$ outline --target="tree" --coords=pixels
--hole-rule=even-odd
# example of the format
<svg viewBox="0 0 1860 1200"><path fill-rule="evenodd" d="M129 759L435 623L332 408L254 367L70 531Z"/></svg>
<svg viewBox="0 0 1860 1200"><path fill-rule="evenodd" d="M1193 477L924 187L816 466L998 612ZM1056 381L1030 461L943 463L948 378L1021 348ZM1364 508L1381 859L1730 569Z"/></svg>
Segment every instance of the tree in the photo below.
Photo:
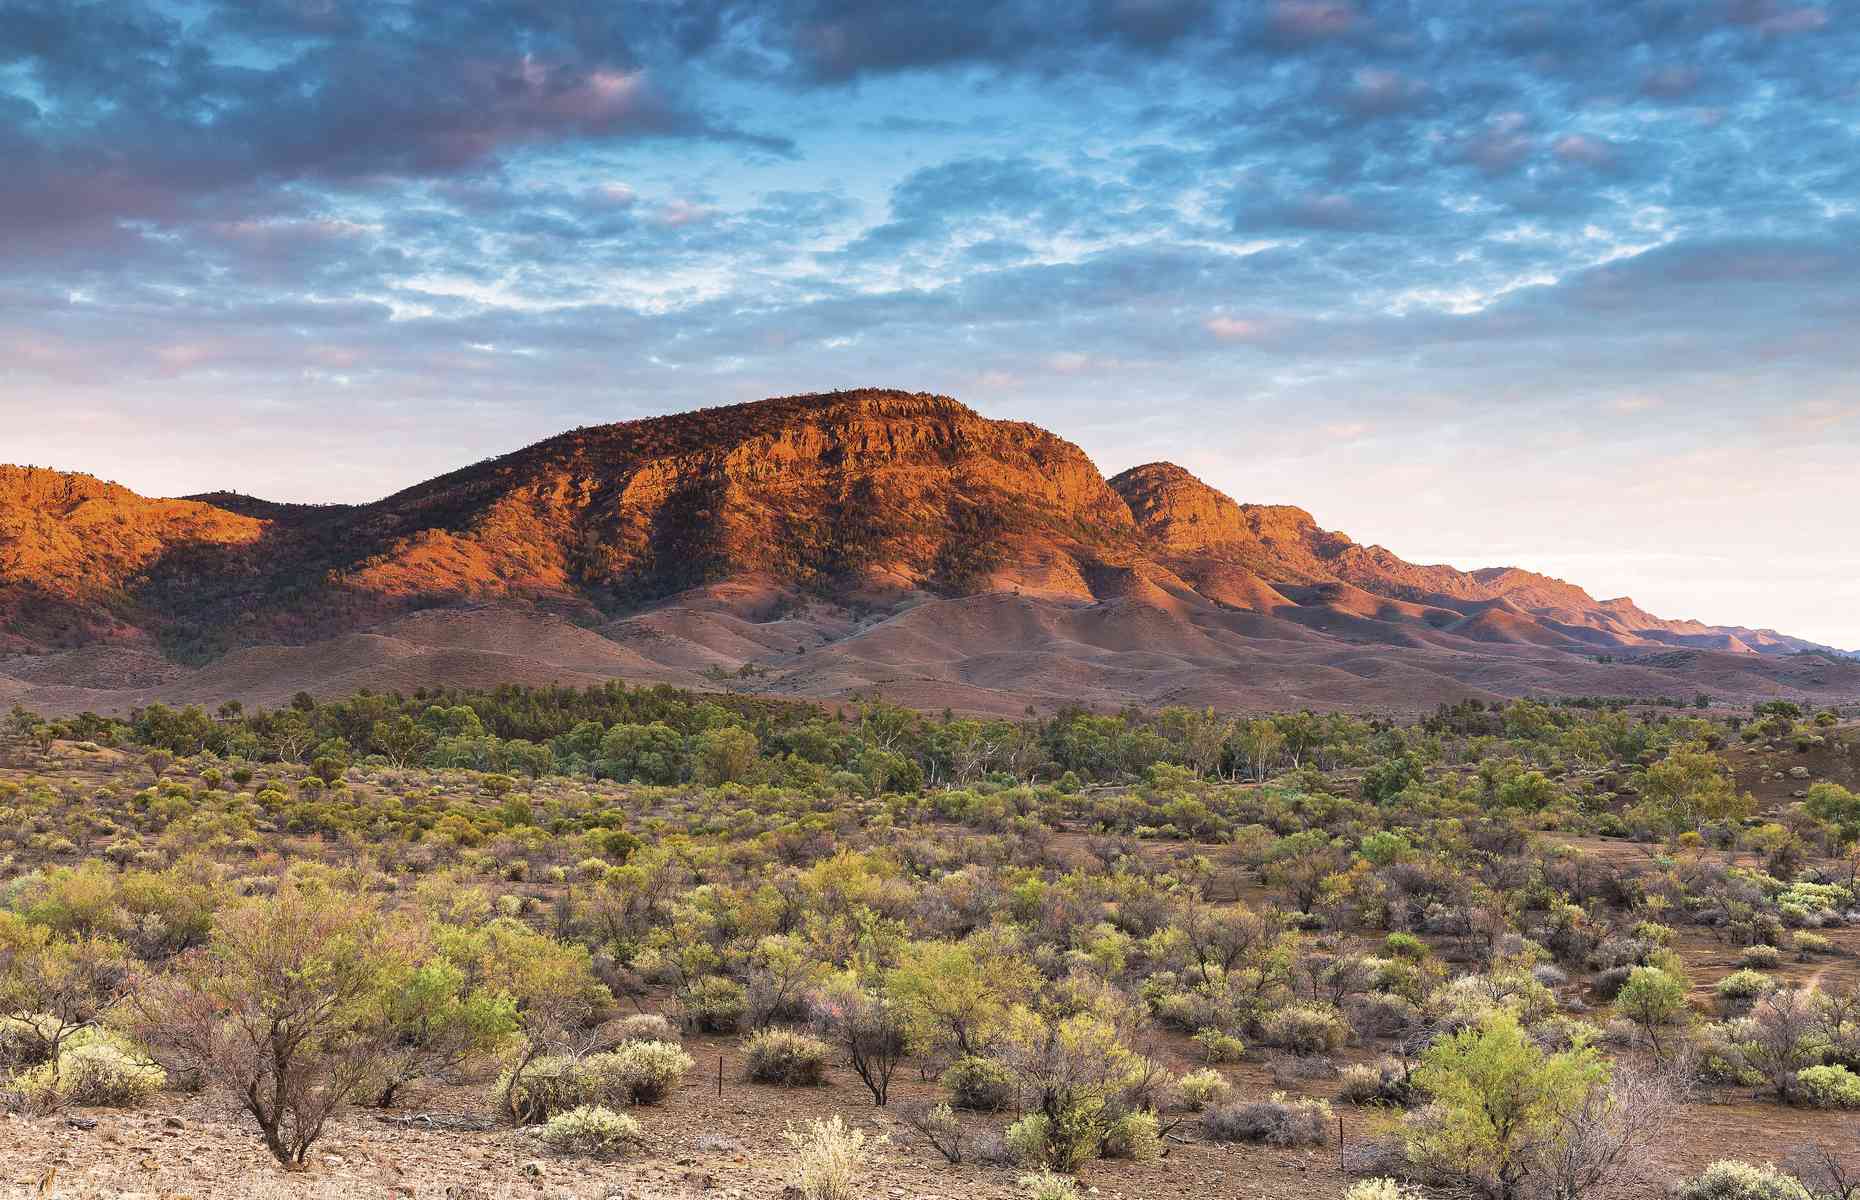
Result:
<svg viewBox="0 0 1860 1200"><path fill-rule="evenodd" d="M1655 1162L1650 1152L1665 1141L1679 1108L1692 1089L1684 1068L1668 1068L1656 1072L1619 1070L1608 1088L1591 1089L1581 1104L1563 1113L1556 1135L1549 1140L1543 1153L1540 1192L1550 1200L1580 1200L1600 1194L1653 1194L1657 1191Z"/></svg>
<svg viewBox="0 0 1860 1200"><path fill-rule="evenodd" d="M207 946L183 956L170 974L151 980L136 996L137 1023L144 1039L234 1098L259 1124L265 1145L287 1170L301 1171L328 1118L372 1078L384 1046L376 1002L386 962L377 913L363 897L306 885L287 885L273 897L252 899L221 912Z"/></svg>
<svg viewBox="0 0 1860 1200"><path fill-rule="evenodd" d="M1250 768L1256 781L1264 781L1283 750L1286 740L1279 727L1269 719L1256 719L1237 726L1235 736L1240 755Z"/></svg>
<svg viewBox="0 0 1860 1200"><path fill-rule="evenodd" d="M1614 1001L1617 1013L1635 1023L1647 1036L1657 1062L1664 1062L1667 1054L1662 1035L1665 1030L1688 1023L1691 1015L1685 982L1658 966L1635 967Z"/></svg>
<svg viewBox="0 0 1860 1200"><path fill-rule="evenodd" d="M374 748L396 766L406 767L423 761L435 742L432 732L403 713L392 720L381 720L374 723L371 738Z"/></svg>
<svg viewBox="0 0 1860 1200"><path fill-rule="evenodd" d="M1676 833L1697 829L1704 821L1738 821L1754 812L1754 801L1747 795L1738 794L1719 757L1707 751L1680 749L1644 772L1641 788L1646 803L1669 832Z"/></svg>
<svg viewBox="0 0 1860 1200"><path fill-rule="evenodd" d="M1563 1146L1571 1118L1608 1082L1609 1071L1593 1048L1580 1042L1572 1049L1550 1054L1535 1044L1508 1008L1489 1011L1479 1024L1435 1043L1425 1054L1414 1082L1434 1099L1439 1120L1419 1126L1411 1135L1410 1150L1421 1160L1455 1167L1487 1187L1502 1200L1518 1198L1527 1179L1542 1172Z"/></svg>
<svg viewBox="0 0 1860 1200"><path fill-rule="evenodd" d="M94 933L63 935L6 910L0 910L0 1016L20 1020L20 1032L35 1041L31 1058L56 1064L65 1043L76 1033L92 1025L125 993L132 980L132 961L124 947L110 937Z"/></svg>
<svg viewBox="0 0 1860 1200"><path fill-rule="evenodd" d="M1031 992L1038 986L1039 974L1032 964L1003 953L993 953L974 942L916 942L907 944L900 953L898 965L888 975L888 986L904 1013L916 1045L946 1047L963 1057L984 1055L1002 1027L1014 998Z"/></svg>
<svg viewBox="0 0 1860 1200"><path fill-rule="evenodd" d="M709 786L744 780L752 773L757 761L759 745L755 733L734 725L705 731L696 738L694 747L695 773L699 782Z"/></svg>
<svg viewBox="0 0 1860 1200"><path fill-rule="evenodd" d="M815 993L811 1005L815 1029L821 1036L840 1049L873 1096L876 1106L886 1106L890 1080L906 1050L905 1016L886 989L865 987L851 973L836 977Z"/></svg>
<svg viewBox="0 0 1860 1200"><path fill-rule="evenodd" d="M1047 1163L1066 1172L1099 1153L1117 1115L1113 1101L1144 1065L1127 1045L1115 1018L1093 1010L1069 1014L1043 1013L1024 1005L1015 1007L995 1057L1014 1076L1021 1094L1041 1118Z"/></svg>
<svg viewBox="0 0 1860 1200"><path fill-rule="evenodd" d="M519 1025L514 997L483 987L470 987L464 969L436 955L420 962L398 957L386 964L377 994L383 1041L375 1101L382 1108L392 1104L399 1090L407 1084L461 1067L489 1056Z"/></svg>
<svg viewBox="0 0 1860 1200"><path fill-rule="evenodd" d="M662 722L648 724L617 724L611 727L601 739L599 751L599 773L614 779L660 785L676 783L682 776L684 768L684 743L678 732Z"/></svg>

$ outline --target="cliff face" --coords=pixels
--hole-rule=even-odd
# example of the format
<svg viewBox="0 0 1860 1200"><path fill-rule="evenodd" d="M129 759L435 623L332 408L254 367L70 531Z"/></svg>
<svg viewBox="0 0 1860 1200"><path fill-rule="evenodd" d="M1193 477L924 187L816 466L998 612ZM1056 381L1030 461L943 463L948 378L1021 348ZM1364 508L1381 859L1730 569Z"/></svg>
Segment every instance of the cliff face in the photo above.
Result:
<svg viewBox="0 0 1860 1200"><path fill-rule="evenodd" d="M1776 635L1657 620L1628 601L1599 602L1572 584L1510 568L1469 572L1412 563L1320 527L1302 508L1240 504L1170 463L1149 463L1106 481L1078 447L1032 425L986 419L950 398L892 391L857 391L786 398L572 431L359 507L280 505L220 492L188 500L152 500L87 477L0 467L0 650L42 650L150 634L178 657L210 658L236 646L317 641L417 610L486 602L516 604L596 623L699 587L752 576L789 593L870 600L1008 593L1067 603L1111 601L1180 613L1195 605L1283 616L1329 634L1343 627L1396 643L1445 630L1471 640L1585 649L1618 643L1771 652L1805 645Z"/></svg>

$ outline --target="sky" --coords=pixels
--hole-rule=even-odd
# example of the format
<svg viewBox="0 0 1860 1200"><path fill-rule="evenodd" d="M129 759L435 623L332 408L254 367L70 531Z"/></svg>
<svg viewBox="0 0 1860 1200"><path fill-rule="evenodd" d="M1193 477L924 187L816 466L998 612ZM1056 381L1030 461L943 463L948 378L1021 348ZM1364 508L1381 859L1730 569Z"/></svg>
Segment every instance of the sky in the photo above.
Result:
<svg viewBox="0 0 1860 1200"><path fill-rule="evenodd" d="M1414 560L1539 568L1669 616L1759 626L1860 648L1860 9L1798 0L1259 0L963 0L884 6L833 0L619 0L594 6L525 0L0 1L0 460L87 471L154 495L229 488L276 499L360 501L571 427L792 393L874 385L951 394L990 416L1034 421L1080 444L1107 474L1155 458L1176 461L1242 501L1296 503L1331 527Z"/></svg>

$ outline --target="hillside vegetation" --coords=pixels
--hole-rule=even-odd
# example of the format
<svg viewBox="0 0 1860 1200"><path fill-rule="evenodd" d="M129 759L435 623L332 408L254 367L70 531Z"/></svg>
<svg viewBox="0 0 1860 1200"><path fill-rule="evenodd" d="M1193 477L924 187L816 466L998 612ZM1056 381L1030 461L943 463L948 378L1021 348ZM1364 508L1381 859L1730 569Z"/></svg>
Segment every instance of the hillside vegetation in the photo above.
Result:
<svg viewBox="0 0 1860 1200"><path fill-rule="evenodd" d="M0 1039L14 1166L62 1162L64 1187L233 1193L257 1177L438 1195L469 1187L560 1185L804 1195L1209 1195L1243 1177L1262 1196L1619 1196L1836 1197L1860 1101L1859 733L1844 714L1771 701L1741 712L1607 700L1453 704L1411 724L1305 711L1239 719L1187 707L998 720L929 716L870 699L842 708L611 685L298 699L276 710L144 708L127 718L10 716L0 777ZM182 1152L146 1157L149 1136Z"/></svg>

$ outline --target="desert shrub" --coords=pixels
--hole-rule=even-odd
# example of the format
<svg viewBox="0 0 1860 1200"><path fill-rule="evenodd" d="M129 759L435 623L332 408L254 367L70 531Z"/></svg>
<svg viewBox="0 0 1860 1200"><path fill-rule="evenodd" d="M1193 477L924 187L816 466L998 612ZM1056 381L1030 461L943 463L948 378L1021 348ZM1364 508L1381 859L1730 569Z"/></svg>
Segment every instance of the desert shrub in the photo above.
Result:
<svg viewBox="0 0 1860 1200"><path fill-rule="evenodd" d="M1608 968L1597 973L1591 981L1591 987L1596 996L1605 1001L1612 1001L1626 984L1636 968L1632 965L1622 965Z"/></svg>
<svg viewBox="0 0 1860 1200"><path fill-rule="evenodd" d="M1721 1000L1732 1003L1739 1003L1754 1000L1772 989L1775 985L1770 977L1750 969L1741 969L1727 975L1719 981L1714 990Z"/></svg>
<svg viewBox="0 0 1860 1200"><path fill-rule="evenodd" d="M832 1051L826 1043L816 1038L786 1030L764 1029L746 1042L747 1075L753 1081L784 1086L814 1086L823 1082Z"/></svg>
<svg viewBox="0 0 1860 1200"><path fill-rule="evenodd" d="M1755 944L1744 948L1740 955L1739 961L1742 967L1756 969L1773 969L1780 964L1782 957L1781 952L1777 947L1763 944Z"/></svg>
<svg viewBox="0 0 1860 1200"><path fill-rule="evenodd" d="M1417 1026L1420 1020L1420 1010L1413 1001L1404 996L1390 992L1378 991L1355 999L1350 1008L1351 1023L1359 1034L1368 1037L1396 1037L1406 1033Z"/></svg>
<svg viewBox="0 0 1860 1200"><path fill-rule="evenodd" d="M1819 1108L1860 1108L1860 1078L1842 1065L1817 1065L1803 1068L1797 1075L1797 1086L1802 1097L1807 1103Z"/></svg>
<svg viewBox="0 0 1860 1200"><path fill-rule="evenodd" d="M1243 1040L1216 1028L1209 1027L1198 1030L1193 1036L1193 1041L1201 1048L1205 1061L1213 1063L1230 1063L1237 1062L1244 1058L1246 1047Z"/></svg>
<svg viewBox="0 0 1860 1200"><path fill-rule="evenodd" d="M640 1124L633 1118L601 1106L583 1105L551 1116L543 1125L540 1136L544 1145L557 1152L596 1155L617 1154L644 1141Z"/></svg>
<svg viewBox="0 0 1860 1200"><path fill-rule="evenodd" d="M519 1073L515 1069L507 1070L499 1080L496 1088L512 1117L522 1124L540 1124L553 1116L590 1103L595 1099L595 1081L584 1060L569 1056L545 1056L531 1061Z"/></svg>
<svg viewBox="0 0 1860 1200"><path fill-rule="evenodd" d="M1014 1161L1029 1165L1045 1163L1048 1157L1052 1128L1052 1122L1042 1113L1032 1112L1024 1115L1009 1125L1003 1135L1005 1144Z"/></svg>
<svg viewBox="0 0 1860 1200"><path fill-rule="evenodd" d="M657 1013L640 1013L627 1016L618 1022L616 1032L621 1040L632 1041L654 1041L670 1043L677 1043L679 1039L677 1026L667 1018Z"/></svg>
<svg viewBox="0 0 1860 1200"><path fill-rule="evenodd" d="M1823 955L1833 953L1834 943L1826 936L1806 931L1799 931L1792 936L1791 943L1798 954L1805 958L1814 955Z"/></svg>
<svg viewBox="0 0 1860 1200"><path fill-rule="evenodd" d="M676 1044L653 1041L624 1042L611 1052L591 1056L584 1061L584 1068L595 1081L595 1094L606 1103L620 1102L637 1105L651 1105L660 1102L694 1066L692 1057Z"/></svg>
<svg viewBox="0 0 1860 1200"><path fill-rule="evenodd" d="M1336 1050L1347 1041L1349 1031L1342 1019L1331 1009L1311 1004L1293 1004L1277 1010L1266 1017L1262 1023L1263 1040L1269 1045L1300 1055L1323 1053Z"/></svg>
<svg viewBox="0 0 1860 1200"><path fill-rule="evenodd" d="M1342 1074L1338 1098L1344 1102L1362 1106L1379 1104L1405 1106L1415 1103L1417 1092L1409 1071L1394 1059L1384 1059L1378 1065L1355 1064L1345 1068Z"/></svg>
<svg viewBox="0 0 1860 1200"><path fill-rule="evenodd" d="M118 1038L89 1028L68 1042L55 1061L47 1061L14 1077L10 1084L33 1109L48 1110L67 1105L90 1107L135 1107L166 1085L167 1074L138 1049Z"/></svg>
<svg viewBox="0 0 1860 1200"><path fill-rule="evenodd" d="M1217 1071L1209 1067L1183 1075L1176 1085L1186 1106L1192 1111L1199 1111L1210 1106L1217 1106L1225 1102L1231 1094L1232 1088L1228 1080Z"/></svg>
<svg viewBox="0 0 1860 1200"><path fill-rule="evenodd" d="M1352 1185L1344 1194L1343 1200L1421 1200L1419 1193L1412 1191L1393 1178L1384 1177L1359 1181Z"/></svg>
<svg viewBox="0 0 1860 1200"><path fill-rule="evenodd" d="M1161 1157L1163 1147L1158 1119L1154 1114L1146 1111L1125 1113L1110 1124L1104 1135L1101 1150L1102 1157L1140 1162L1151 1162Z"/></svg>
<svg viewBox="0 0 1860 1200"><path fill-rule="evenodd" d="M943 1073L940 1083L951 1092L953 1105L973 1111L998 1112L1010 1106L1014 1099L1015 1079L1008 1069L992 1060L971 1056L960 1059Z"/></svg>
<svg viewBox="0 0 1860 1200"><path fill-rule="evenodd" d="M1416 1123L1410 1132L1408 1149L1412 1160L1455 1174L1506 1197L1517 1195L1524 1181L1558 1159L1557 1148L1572 1144L1577 1127L1570 1118L1586 1109L1607 1085L1609 1070L1590 1045L1551 1054L1532 1041L1510 1009L1496 1008L1478 1023L1430 1045L1415 1076L1416 1086L1433 1098L1431 1119Z"/></svg>
<svg viewBox="0 0 1860 1200"><path fill-rule="evenodd" d="M803 1200L854 1200L859 1194L860 1178L867 1166L870 1152L866 1133L848 1126L838 1115L826 1119L812 1121L803 1129L788 1128L784 1136L792 1151L791 1180ZM874 1148L888 1140L881 1136L869 1145Z"/></svg>
<svg viewBox="0 0 1860 1200"><path fill-rule="evenodd" d="M371 1001L390 956L374 908L361 896L291 883L269 897L255 897L220 912L207 945L183 957L175 969L140 988L133 999L139 1031L155 1049L233 1096L259 1124L266 1146L287 1170L302 1170L328 1118L376 1075L385 1040Z"/></svg>
<svg viewBox="0 0 1860 1200"><path fill-rule="evenodd" d="M1672 1193L1676 1200L1813 1200L1807 1189L1798 1181L1770 1165L1759 1166L1735 1160L1713 1162L1698 1176L1677 1185Z"/></svg>
<svg viewBox="0 0 1860 1200"><path fill-rule="evenodd" d="M1420 938L1410 933L1399 931L1388 934L1384 941L1384 951L1389 957L1418 962L1426 958L1429 951L1426 943Z"/></svg>
<svg viewBox="0 0 1860 1200"><path fill-rule="evenodd" d="M1222 1142L1262 1142L1277 1146L1322 1145L1333 1117L1330 1105L1320 1100L1288 1098L1284 1093L1275 1093L1268 1100L1236 1103L1209 1111L1203 1118L1204 1133L1212 1140Z"/></svg>
<svg viewBox="0 0 1860 1200"><path fill-rule="evenodd" d="M1047 1170L1021 1176L1018 1181L1026 1200L1080 1200L1080 1193L1075 1183L1066 1177Z"/></svg>
<svg viewBox="0 0 1860 1200"><path fill-rule="evenodd" d="M708 975L700 978L678 994L678 1002L688 1027L719 1035L733 1033L738 1029L747 1007L747 993L743 985L724 976Z"/></svg>
<svg viewBox="0 0 1860 1200"><path fill-rule="evenodd" d="M924 1138L951 1164L961 1164L967 1157L971 1141L961 1121L947 1103L920 1104L907 1107L902 1116L904 1123Z"/></svg>

